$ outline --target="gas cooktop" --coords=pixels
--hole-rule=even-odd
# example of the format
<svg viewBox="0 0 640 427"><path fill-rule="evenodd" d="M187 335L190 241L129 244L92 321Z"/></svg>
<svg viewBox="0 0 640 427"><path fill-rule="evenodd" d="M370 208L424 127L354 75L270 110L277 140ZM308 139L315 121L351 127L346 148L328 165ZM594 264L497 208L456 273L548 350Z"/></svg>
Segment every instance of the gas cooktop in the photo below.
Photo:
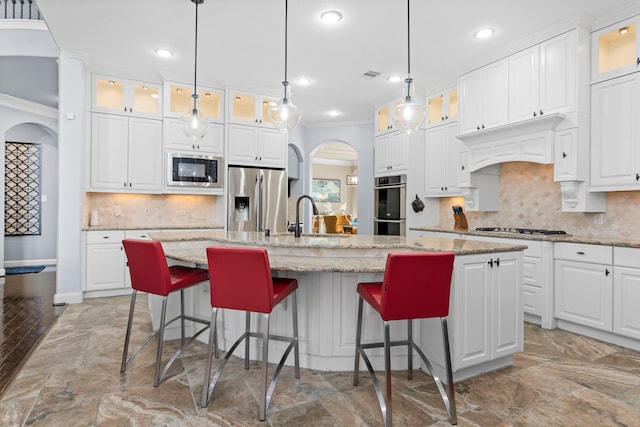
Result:
<svg viewBox="0 0 640 427"><path fill-rule="evenodd" d="M529 229L523 228L515 228L493 227L477 227L476 231L494 232L509 233L519 234L542 235L561 235L568 234L564 231L560 230Z"/></svg>

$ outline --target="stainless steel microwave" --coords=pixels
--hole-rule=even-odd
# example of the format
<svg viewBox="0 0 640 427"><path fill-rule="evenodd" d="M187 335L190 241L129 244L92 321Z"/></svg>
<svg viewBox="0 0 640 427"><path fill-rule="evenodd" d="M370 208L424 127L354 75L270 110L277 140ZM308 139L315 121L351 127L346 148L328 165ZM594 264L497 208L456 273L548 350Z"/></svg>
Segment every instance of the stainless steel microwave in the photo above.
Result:
<svg viewBox="0 0 640 427"><path fill-rule="evenodd" d="M223 182L223 158L210 155L191 154L172 152L167 152L167 185L178 187L195 187L222 188Z"/></svg>

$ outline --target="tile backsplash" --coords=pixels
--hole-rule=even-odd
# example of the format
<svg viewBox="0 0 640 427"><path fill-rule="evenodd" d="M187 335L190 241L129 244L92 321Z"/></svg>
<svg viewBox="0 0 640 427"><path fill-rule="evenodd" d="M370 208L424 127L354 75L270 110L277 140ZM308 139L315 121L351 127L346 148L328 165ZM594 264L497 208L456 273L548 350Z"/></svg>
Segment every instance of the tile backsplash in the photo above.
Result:
<svg viewBox="0 0 640 427"><path fill-rule="evenodd" d="M185 195L161 195L110 193L85 193L83 223L85 227L89 225L91 211L97 211L99 226L103 227L126 228L195 227L212 227L220 225L216 219L216 206L217 196Z"/></svg>
<svg viewBox="0 0 640 427"><path fill-rule="evenodd" d="M494 212L465 212L470 229L492 226L563 230L570 234L581 236L627 238L640 238L640 224L637 213L640 208L640 191L630 191L610 192L606 194L606 213L576 213L562 212L560 184L553 181L553 165L545 165L523 162L510 162L501 164L501 174L499 179L500 211ZM440 227L453 230L454 222L452 211L453 205L465 206L463 198L443 198L440 202Z"/></svg>

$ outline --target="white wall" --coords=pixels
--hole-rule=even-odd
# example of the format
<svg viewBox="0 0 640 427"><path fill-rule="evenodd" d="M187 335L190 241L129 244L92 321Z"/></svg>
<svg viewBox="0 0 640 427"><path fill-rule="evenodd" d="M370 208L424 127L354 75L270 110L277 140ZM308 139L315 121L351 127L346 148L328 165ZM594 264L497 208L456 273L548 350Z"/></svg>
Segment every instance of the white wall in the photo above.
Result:
<svg viewBox="0 0 640 427"><path fill-rule="evenodd" d="M55 264L57 248L58 184L58 156L57 137L52 135L39 125L31 124L22 124L9 129L5 135L5 141L41 144L41 235L25 236L5 236L5 253L4 257L5 265Z"/></svg>

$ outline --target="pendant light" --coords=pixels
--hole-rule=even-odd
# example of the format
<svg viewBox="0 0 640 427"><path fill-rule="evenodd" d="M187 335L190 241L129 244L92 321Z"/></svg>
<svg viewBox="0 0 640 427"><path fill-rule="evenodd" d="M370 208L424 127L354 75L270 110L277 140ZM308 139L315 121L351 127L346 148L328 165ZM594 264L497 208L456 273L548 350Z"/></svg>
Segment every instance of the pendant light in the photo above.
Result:
<svg viewBox="0 0 640 427"><path fill-rule="evenodd" d="M204 118L200 111L198 109L199 104L197 90L197 57L198 27L198 5L204 3L204 0L189 0L196 5L195 20L195 49L194 72L194 85L192 97L193 99L193 108L191 113L180 118L183 129L185 133L190 139L199 140L206 134L209 124L208 120Z"/></svg>
<svg viewBox="0 0 640 427"><path fill-rule="evenodd" d="M414 89L413 80L410 76L410 0L407 0L407 53L408 67L407 78L405 79L404 96L403 102L395 107L392 116L393 121L396 126L401 132L410 134L417 130L426 117L426 105L417 103L413 101Z"/></svg>
<svg viewBox="0 0 640 427"><path fill-rule="evenodd" d="M285 59L283 88L283 97L281 103L269 109L269 115L275 128L285 133L293 131L300 121L302 114L301 110L290 102L289 83L287 79L287 43L288 4L288 0L285 0L285 50L284 59Z"/></svg>

